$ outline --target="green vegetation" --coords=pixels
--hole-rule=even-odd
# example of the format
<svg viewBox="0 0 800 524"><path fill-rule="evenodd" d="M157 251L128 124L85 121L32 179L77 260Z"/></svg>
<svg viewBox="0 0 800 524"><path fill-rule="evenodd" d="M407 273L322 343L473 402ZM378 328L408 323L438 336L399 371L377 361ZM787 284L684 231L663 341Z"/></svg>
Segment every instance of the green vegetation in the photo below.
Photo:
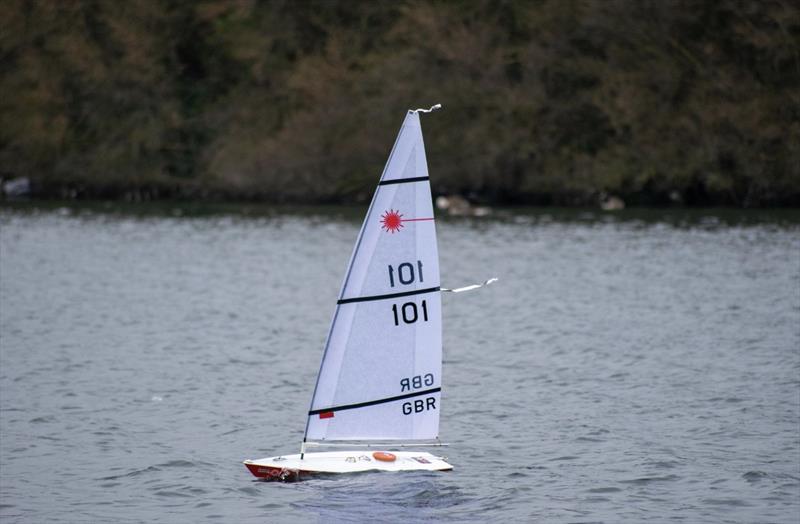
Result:
<svg viewBox="0 0 800 524"><path fill-rule="evenodd" d="M800 7L794 1L677 0L401 1L381 2L205 0L2 0L0 8L0 178L30 177L36 194L43 197L248 199L275 202L359 202L368 199L406 109L442 102L445 110L423 121L435 192L463 194L492 203L569 205L594 203L602 193L619 195L629 203L751 206L800 205Z"/></svg>

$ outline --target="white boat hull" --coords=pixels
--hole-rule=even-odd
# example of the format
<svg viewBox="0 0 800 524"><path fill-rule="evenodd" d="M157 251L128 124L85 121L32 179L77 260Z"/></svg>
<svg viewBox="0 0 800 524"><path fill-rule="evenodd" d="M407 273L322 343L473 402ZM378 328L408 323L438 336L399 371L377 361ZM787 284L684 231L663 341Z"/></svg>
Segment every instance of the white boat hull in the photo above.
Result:
<svg viewBox="0 0 800 524"><path fill-rule="evenodd" d="M316 474L355 473L370 471L450 471L454 467L441 458L426 452L405 451L377 452L365 450L305 453L302 460L298 454L243 461L245 465L252 474L260 478L279 480L296 480L301 477ZM379 460L375 457L388 455L396 457L393 461Z"/></svg>

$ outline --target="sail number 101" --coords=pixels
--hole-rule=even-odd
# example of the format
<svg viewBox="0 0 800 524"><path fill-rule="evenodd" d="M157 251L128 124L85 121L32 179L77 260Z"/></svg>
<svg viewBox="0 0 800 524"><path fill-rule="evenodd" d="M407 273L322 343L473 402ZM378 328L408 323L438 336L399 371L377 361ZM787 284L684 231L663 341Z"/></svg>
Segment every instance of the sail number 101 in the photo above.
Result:
<svg viewBox="0 0 800 524"><path fill-rule="evenodd" d="M422 320L428 322L428 317L427 304L426 300L422 300L420 309L415 302L408 302L403 304L398 308L397 304L392 304L392 309L394 320L394 325L399 327L401 319L404 324L413 324L420 318L419 311L421 308L422 314Z"/></svg>
<svg viewBox="0 0 800 524"><path fill-rule="evenodd" d="M418 275L419 282L423 282L423 265L421 261L417 261L416 268L411 263L405 262L398 265L396 270L391 264L388 267L390 286L395 288L395 273L400 284L407 285L414 283Z"/></svg>
<svg viewBox="0 0 800 524"><path fill-rule="evenodd" d="M391 287L395 287L396 281L402 285L410 285L417 281L424 282L423 270L423 266L422 262L418 260L415 265L408 262L404 262L398 265L396 269L392 265L388 265L389 282ZM416 322L420 319L420 308L422 321L428 321L428 313L426 300L422 300L419 308L416 302L408 302L401 305L393 304L392 309L395 326L399 326L401 321L406 324L412 324Z"/></svg>

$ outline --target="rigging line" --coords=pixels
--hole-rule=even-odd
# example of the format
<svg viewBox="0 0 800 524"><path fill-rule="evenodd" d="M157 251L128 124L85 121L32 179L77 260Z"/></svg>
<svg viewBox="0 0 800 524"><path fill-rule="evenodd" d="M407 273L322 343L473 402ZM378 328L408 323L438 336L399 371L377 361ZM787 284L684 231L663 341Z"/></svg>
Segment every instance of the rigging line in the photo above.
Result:
<svg viewBox="0 0 800 524"><path fill-rule="evenodd" d="M400 443L393 441L380 441L364 443L354 442L335 442L333 443L325 441L307 441L305 447L346 447L351 448L355 447L378 448L384 449L389 448L397 448L438 447L444 447L449 446L449 443L443 443L439 442L431 443L426 442L416 443L412 441Z"/></svg>
<svg viewBox="0 0 800 524"><path fill-rule="evenodd" d="M372 296L356 297L337 300L337 305L359 302L371 301L389 299L415 295L434 292L441 290L439 286L435 287L404 292Z"/></svg>
<svg viewBox="0 0 800 524"><path fill-rule="evenodd" d="M354 409L396 401L434 393L442 391L440 387L410 393L393 397L370 401L359 403L319 409L309 411L309 416L345 410Z"/></svg>

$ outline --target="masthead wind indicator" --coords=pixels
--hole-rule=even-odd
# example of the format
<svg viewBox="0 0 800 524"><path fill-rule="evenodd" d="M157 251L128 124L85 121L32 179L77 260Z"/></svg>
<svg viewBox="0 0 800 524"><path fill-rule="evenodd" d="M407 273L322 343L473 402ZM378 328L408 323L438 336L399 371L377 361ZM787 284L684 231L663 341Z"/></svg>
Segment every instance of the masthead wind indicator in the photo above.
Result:
<svg viewBox="0 0 800 524"><path fill-rule="evenodd" d="M436 104L427 109L422 108L418 108L413 110L408 111L414 113L419 113L417 112L426 113L430 113L434 111L438 110L442 108L442 104Z"/></svg>

